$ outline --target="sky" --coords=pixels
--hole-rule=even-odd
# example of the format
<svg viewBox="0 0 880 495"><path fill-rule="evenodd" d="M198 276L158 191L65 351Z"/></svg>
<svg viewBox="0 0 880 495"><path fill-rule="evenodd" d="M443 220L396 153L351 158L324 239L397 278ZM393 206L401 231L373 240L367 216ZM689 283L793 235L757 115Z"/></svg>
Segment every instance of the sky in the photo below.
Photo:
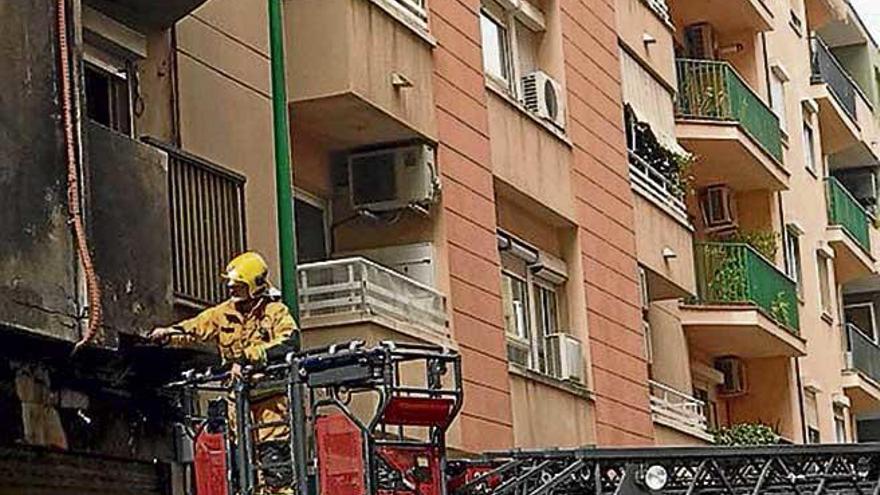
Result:
<svg viewBox="0 0 880 495"><path fill-rule="evenodd" d="M880 0L850 0L853 5L858 11L860 16L871 31L872 31L874 39L880 42Z"/></svg>

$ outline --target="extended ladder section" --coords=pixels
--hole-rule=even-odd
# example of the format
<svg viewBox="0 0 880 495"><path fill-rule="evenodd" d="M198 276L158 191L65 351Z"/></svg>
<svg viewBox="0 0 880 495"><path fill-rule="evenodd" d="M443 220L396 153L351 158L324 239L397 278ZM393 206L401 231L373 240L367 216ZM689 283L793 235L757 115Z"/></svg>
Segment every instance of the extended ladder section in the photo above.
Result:
<svg viewBox="0 0 880 495"><path fill-rule="evenodd" d="M687 448L600 449L524 451L491 454L477 460L450 461L448 492L452 495L556 495L723 494L731 495L760 494L796 495L815 494L853 494L880 495L880 444L848 444L842 445L781 446L746 448L703 447Z"/></svg>

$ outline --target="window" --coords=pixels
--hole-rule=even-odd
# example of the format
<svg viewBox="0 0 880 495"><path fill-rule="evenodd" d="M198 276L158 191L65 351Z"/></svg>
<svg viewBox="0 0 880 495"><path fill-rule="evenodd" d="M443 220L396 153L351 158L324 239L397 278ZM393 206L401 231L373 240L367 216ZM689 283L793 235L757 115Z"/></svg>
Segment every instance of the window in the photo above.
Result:
<svg viewBox="0 0 880 495"><path fill-rule="evenodd" d="M128 135L132 135L132 102L131 81L132 67L129 62L87 45L84 56L83 73L87 116L92 120L113 130Z"/></svg>
<svg viewBox="0 0 880 495"><path fill-rule="evenodd" d="M716 430L719 426L717 408L717 403L712 398L709 392L709 388L706 384L694 385L693 392L693 397L705 403L705 413L707 421L707 425L710 430Z"/></svg>
<svg viewBox="0 0 880 495"><path fill-rule="evenodd" d="M521 98L520 81L524 76L540 69L539 52L543 32L544 18L540 10L527 1L522 1L517 9L507 10L494 0L484 0L480 16L484 71L494 82L503 86L512 96Z"/></svg>
<svg viewBox="0 0 880 495"><path fill-rule="evenodd" d="M785 259L786 273L790 278L796 282L798 288L799 294L803 295L802 275L799 231L796 227L787 226L784 238L785 246Z"/></svg>
<svg viewBox="0 0 880 495"><path fill-rule="evenodd" d="M486 9L481 12L480 19L482 42L484 70L488 75L503 83L505 87L511 88L510 45L508 31L506 25Z"/></svg>
<svg viewBox="0 0 880 495"><path fill-rule="evenodd" d="M542 283L536 283L534 287L534 306L536 314L536 321L537 325L536 329L537 337L535 341L536 354L537 358L537 369L546 374L548 370L546 351L546 337L559 332L558 323L558 306L556 290Z"/></svg>
<svg viewBox="0 0 880 495"><path fill-rule="evenodd" d="M843 408L839 406L834 406L834 421L836 441L838 443L847 443L846 424L846 419L845 412Z"/></svg>
<svg viewBox="0 0 880 495"><path fill-rule="evenodd" d="M512 363L540 373L549 374L553 373L551 363L553 359L547 344L549 336L563 332L562 325L562 308L559 285L534 273L531 265L537 257L537 250L531 251L518 241L508 241L518 243L519 248L503 248L501 253L502 267L502 297L504 324L507 336L508 360ZM550 256L541 252L542 257Z"/></svg>
<svg viewBox="0 0 880 495"><path fill-rule="evenodd" d="M869 302L846 304L844 307L844 316L846 324L852 325L858 328L865 335L872 339L877 340L876 323L874 308L873 304Z"/></svg>
<svg viewBox="0 0 880 495"><path fill-rule="evenodd" d="M809 170L815 174L817 173L817 158L815 152L815 135L812 127L805 119L803 126L803 144L805 156L806 166Z"/></svg>
<svg viewBox="0 0 880 495"><path fill-rule="evenodd" d="M787 134L785 95L785 82L776 71L773 71L770 81L771 98L772 108L773 111L779 119L780 129Z"/></svg>
<svg viewBox="0 0 880 495"><path fill-rule="evenodd" d="M833 314L832 309L833 292L832 289L833 286L830 279L829 263L829 259L824 253L819 252L817 256L817 262L820 291L820 298L821 308L824 314L829 316Z"/></svg>
<svg viewBox="0 0 880 495"><path fill-rule="evenodd" d="M294 202L294 208L296 232L297 256L299 262L304 263L326 260L328 255L328 243L326 205L320 200L297 192Z"/></svg>
<svg viewBox="0 0 880 495"><path fill-rule="evenodd" d="M804 394L805 418L807 426L807 435L806 442L812 444L821 443L821 434L819 428L819 420L817 395L814 391L806 390Z"/></svg>

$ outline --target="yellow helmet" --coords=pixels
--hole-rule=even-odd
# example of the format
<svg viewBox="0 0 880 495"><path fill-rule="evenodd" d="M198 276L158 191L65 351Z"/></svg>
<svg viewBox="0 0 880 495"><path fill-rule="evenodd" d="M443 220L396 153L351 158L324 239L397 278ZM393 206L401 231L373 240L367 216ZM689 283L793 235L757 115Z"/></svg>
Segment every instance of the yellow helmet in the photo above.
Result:
<svg viewBox="0 0 880 495"><path fill-rule="evenodd" d="M229 262L222 277L228 280L229 285L240 283L248 285L249 296L254 297L263 291L268 288L268 265L262 256L255 252L246 252L236 257Z"/></svg>

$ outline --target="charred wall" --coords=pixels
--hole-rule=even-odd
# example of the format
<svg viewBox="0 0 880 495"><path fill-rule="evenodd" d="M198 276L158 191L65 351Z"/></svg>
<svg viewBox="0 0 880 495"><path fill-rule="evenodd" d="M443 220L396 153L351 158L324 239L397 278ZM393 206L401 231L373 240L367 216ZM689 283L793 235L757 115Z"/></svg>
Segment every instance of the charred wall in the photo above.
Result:
<svg viewBox="0 0 880 495"><path fill-rule="evenodd" d="M73 341L79 336L75 323L77 293L74 251L67 221L66 192L66 173L63 155L56 68L57 54L55 39L53 2L47 0L0 0L0 18L3 24L0 39L0 65L3 75L0 79L0 325L28 330Z"/></svg>

